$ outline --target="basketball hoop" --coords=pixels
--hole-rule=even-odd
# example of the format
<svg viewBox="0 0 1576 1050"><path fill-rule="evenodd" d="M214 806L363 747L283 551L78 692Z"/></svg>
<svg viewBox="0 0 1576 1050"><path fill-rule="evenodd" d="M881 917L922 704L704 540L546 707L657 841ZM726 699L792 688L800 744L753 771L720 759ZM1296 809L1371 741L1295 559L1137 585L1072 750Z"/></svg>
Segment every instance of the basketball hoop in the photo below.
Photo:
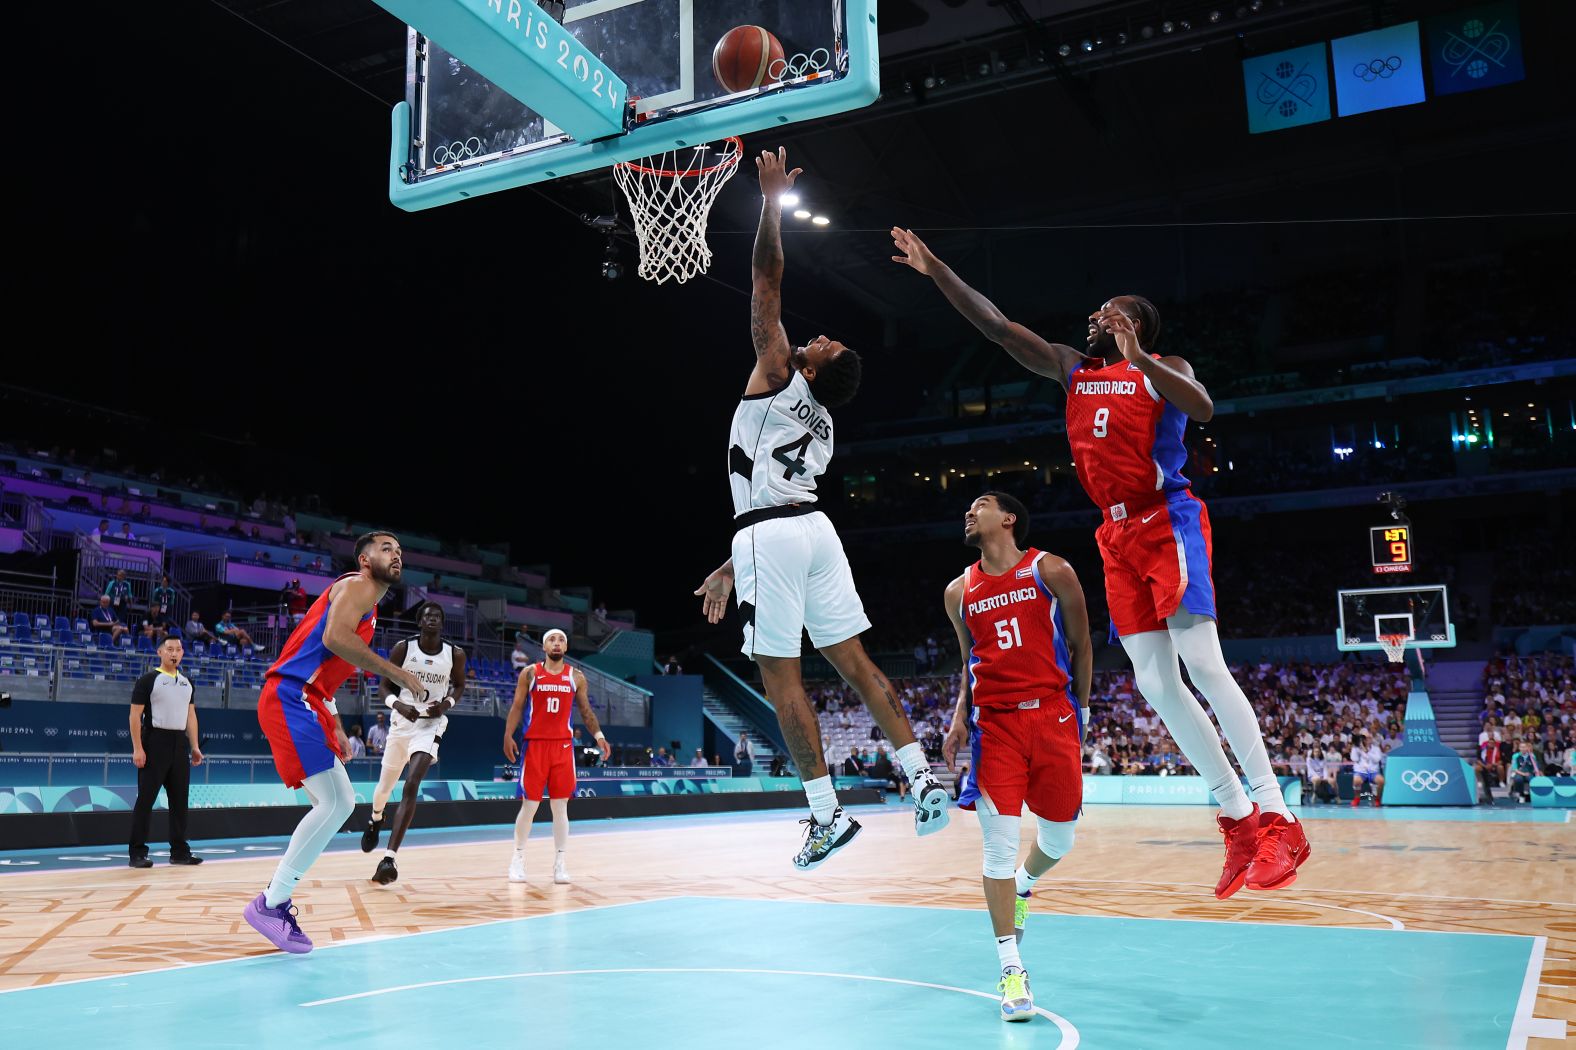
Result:
<svg viewBox="0 0 1576 1050"><path fill-rule="evenodd" d="M1384 634L1379 636L1380 643L1390 663L1404 663L1406 644L1409 639L1407 635L1401 634Z"/></svg>
<svg viewBox="0 0 1576 1050"><path fill-rule="evenodd" d="M721 188L735 173L742 155L742 139L728 136L715 148L708 144L673 151L638 162L623 162L613 165L614 178L629 203L639 248L638 275L659 284L671 279L681 283L708 269L713 254L705 241L709 213ZM717 154L715 160L707 164L709 153Z"/></svg>

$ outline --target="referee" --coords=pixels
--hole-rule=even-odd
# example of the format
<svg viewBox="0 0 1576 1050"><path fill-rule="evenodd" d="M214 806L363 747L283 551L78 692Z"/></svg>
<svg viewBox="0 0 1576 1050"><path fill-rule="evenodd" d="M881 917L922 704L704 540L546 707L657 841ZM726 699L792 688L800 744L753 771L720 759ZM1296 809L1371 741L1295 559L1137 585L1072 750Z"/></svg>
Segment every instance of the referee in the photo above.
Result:
<svg viewBox="0 0 1576 1050"><path fill-rule="evenodd" d="M161 786L166 791L169 817L170 864L199 865L203 859L192 854L186 835L190 767L202 764L192 682L178 670L185 654L180 635L171 633L158 647L160 665L136 681L131 699L130 726L134 763L138 769L138 793L132 821L129 867L152 868L147 845L149 818Z"/></svg>

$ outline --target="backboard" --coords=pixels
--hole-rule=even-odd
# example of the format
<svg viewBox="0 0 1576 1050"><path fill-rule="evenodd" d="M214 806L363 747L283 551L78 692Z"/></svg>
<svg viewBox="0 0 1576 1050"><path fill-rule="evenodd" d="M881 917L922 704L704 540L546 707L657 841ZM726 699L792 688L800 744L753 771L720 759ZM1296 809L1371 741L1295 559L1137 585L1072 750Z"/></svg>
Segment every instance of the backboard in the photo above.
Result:
<svg viewBox="0 0 1576 1050"><path fill-rule="evenodd" d="M429 22L408 30L407 99L394 110L390 165L390 198L399 208L417 210L730 137L866 106L880 92L875 0L566 0L560 24L543 26L552 13L527 0L450 0L422 5L378 0L400 16ZM533 97L517 98L475 70L457 51L484 62L502 80L510 70L477 34L522 35L512 45L538 62L528 43L540 33L545 70L603 110L583 123L582 142L541 112L550 108L547 88L514 88ZM763 86L730 94L713 74L711 58L716 41L739 25L762 25L781 41L786 58L769 69ZM600 122L614 112L615 123Z"/></svg>
<svg viewBox="0 0 1576 1050"><path fill-rule="evenodd" d="M1443 585L1338 590L1338 614L1337 647L1343 651L1383 650L1380 635L1405 635L1408 649L1449 648L1456 644L1454 627L1449 618L1447 588Z"/></svg>

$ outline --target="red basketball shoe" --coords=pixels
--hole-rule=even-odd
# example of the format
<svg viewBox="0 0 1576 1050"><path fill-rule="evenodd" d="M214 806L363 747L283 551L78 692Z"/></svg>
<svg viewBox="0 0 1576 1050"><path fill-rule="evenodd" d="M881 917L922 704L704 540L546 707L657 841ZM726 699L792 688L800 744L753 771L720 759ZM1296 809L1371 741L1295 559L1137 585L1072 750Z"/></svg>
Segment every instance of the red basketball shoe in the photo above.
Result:
<svg viewBox="0 0 1576 1050"><path fill-rule="evenodd" d="M1246 884L1251 890L1274 890L1292 885L1296 880L1298 867L1309 858L1311 851L1301 822L1291 822L1277 813L1263 813L1260 822L1260 838L1256 854L1247 875Z"/></svg>
<svg viewBox="0 0 1576 1050"><path fill-rule="evenodd" d="M1224 900L1236 893L1244 884L1258 849L1260 834L1260 809L1255 803L1252 812L1238 821L1217 814L1217 823L1225 839L1226 853L1221 877L1215 890L1216 899Z"/></svg>

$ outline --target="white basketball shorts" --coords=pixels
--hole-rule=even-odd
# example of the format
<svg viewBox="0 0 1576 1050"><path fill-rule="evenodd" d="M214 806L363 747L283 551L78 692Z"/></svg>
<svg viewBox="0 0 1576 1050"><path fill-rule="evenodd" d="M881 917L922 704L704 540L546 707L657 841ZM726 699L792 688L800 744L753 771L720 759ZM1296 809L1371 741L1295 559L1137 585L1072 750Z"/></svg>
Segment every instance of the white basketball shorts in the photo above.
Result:
<svg viewBox="0 0 1576 1050"><path fill-rule="evenodd" d="M741 651L749 656L800 657L803 631L808 630L812 644L820 649L854 638L870 627L842 545L829 519L821 511L799 516L771 519L746 527L735 534L732 546L736 598L745 623Z"/></svg>
<svg viewBox="0 0 1576 1050"><path fill-rule="evenodd" d="M440 741L448 723L447 717L410 722L396 713L392 716L392 725L386 741L382 762L383 769L402 770L411 755L424 752L430 755L433 761L437 761Z"/></svg>

